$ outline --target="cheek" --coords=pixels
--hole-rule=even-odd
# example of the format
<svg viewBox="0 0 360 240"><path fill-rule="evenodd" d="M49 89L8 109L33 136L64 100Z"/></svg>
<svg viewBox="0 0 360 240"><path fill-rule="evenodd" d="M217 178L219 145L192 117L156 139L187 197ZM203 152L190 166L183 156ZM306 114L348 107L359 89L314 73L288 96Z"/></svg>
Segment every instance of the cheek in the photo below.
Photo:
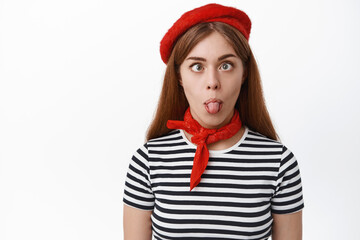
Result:
<svg viewBox="0 0 360 240"><path fill-rule="evenodd" d="M232 98L237 99L241 89L241 84L242 82L238 80L234 80L231 84L230 82L226 87L227 91L227 94L225 94L229 97L228 98L234 99Z"/></svg>
<svg viewBox="0 0 360 240"><path fill-rule="evenodd" d="M196 98L196 96L197 96L199 92L197 88L194 84L189 84L188 82L184 81L183 82L183 86L184 92L188 100L188 101L192 101L190 100Z"/></svg>
<svg viewBox="0 0 360 240"><path fill-rule="evenodd" d="M199 81L195 81L197 80L192 78L194 77L188 76L191 74L183 74L182 77L182 86L184 90L185 94L188 98L191 97L195 97L199 94L200 90L200 88Z"/></svg>

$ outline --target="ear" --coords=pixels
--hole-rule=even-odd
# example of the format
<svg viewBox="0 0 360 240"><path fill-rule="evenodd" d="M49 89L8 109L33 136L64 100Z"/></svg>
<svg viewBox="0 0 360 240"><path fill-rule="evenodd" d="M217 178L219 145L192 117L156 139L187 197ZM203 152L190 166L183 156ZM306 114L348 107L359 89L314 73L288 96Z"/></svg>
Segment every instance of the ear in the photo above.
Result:
<svg viewBox="0 0 360 240"><path fill-rule="evenodd" d="M180 72L178 70L177 73L177 77L180 85L183 86L183 84Z"/></svg>
<svg viewBox="0 0 360 240"><path fill-rule="evenodd" d="M242 84L244 84L244 81L245 83L247 76L248 78L248 73L247 68L245 69L244 70L242 77Z"/></svg>

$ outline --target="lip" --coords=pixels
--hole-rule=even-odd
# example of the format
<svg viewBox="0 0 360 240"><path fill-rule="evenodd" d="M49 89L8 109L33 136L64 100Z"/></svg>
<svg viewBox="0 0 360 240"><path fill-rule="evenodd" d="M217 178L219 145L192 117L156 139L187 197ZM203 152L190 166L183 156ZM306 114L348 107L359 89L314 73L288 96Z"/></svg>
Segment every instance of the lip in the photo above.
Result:
<svg viewBox="0 0 360 240"><path fill-rule="evenodd" d="M206 105L213 102L218 102L220 104L224 103L219 99L215 98L211 98L207 100L204 102L204 105Z"/></svg>

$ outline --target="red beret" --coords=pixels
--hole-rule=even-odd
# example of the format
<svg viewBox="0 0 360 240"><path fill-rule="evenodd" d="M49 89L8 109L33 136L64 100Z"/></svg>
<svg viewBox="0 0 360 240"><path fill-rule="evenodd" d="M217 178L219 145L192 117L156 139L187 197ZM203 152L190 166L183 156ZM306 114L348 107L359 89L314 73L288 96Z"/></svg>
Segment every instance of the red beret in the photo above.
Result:
<svg viewBox="0 0 360 240"><path fill-rule="evenodd" d="M162 60L166 64L170 56L173 46L179 37L184 33L190 28L195 25L199 23L206 22L222 22L230 25L234 27L240 31L248 41L249 37L251 28L251 22L249 18L246 13L238 9L231 7L224 6L217 4L209 4L204 6L194 9L183 14L173 25L168 31L163 38L160 43L160 52Z"/></svg>

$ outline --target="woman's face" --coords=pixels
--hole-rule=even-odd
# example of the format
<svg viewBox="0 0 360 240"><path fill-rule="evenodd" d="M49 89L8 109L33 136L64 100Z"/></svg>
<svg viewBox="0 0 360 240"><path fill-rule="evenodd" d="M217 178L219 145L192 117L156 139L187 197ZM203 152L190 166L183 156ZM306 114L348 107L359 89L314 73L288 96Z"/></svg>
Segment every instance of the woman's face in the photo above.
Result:
<svg viewBox="0 0 360 240"><path fill-rule="evenodd" d="M217 32L213 32L197 44L188 55L180 67L180 80L184 90L185 94L190 106L190 111L194 119L198 121L203 127L210 128L219 128L230 122L233 115L234 107L240 92L241 86L243 81L244 71L243 65L241 60L236 54L232 47L222 35Z"/></svg>

